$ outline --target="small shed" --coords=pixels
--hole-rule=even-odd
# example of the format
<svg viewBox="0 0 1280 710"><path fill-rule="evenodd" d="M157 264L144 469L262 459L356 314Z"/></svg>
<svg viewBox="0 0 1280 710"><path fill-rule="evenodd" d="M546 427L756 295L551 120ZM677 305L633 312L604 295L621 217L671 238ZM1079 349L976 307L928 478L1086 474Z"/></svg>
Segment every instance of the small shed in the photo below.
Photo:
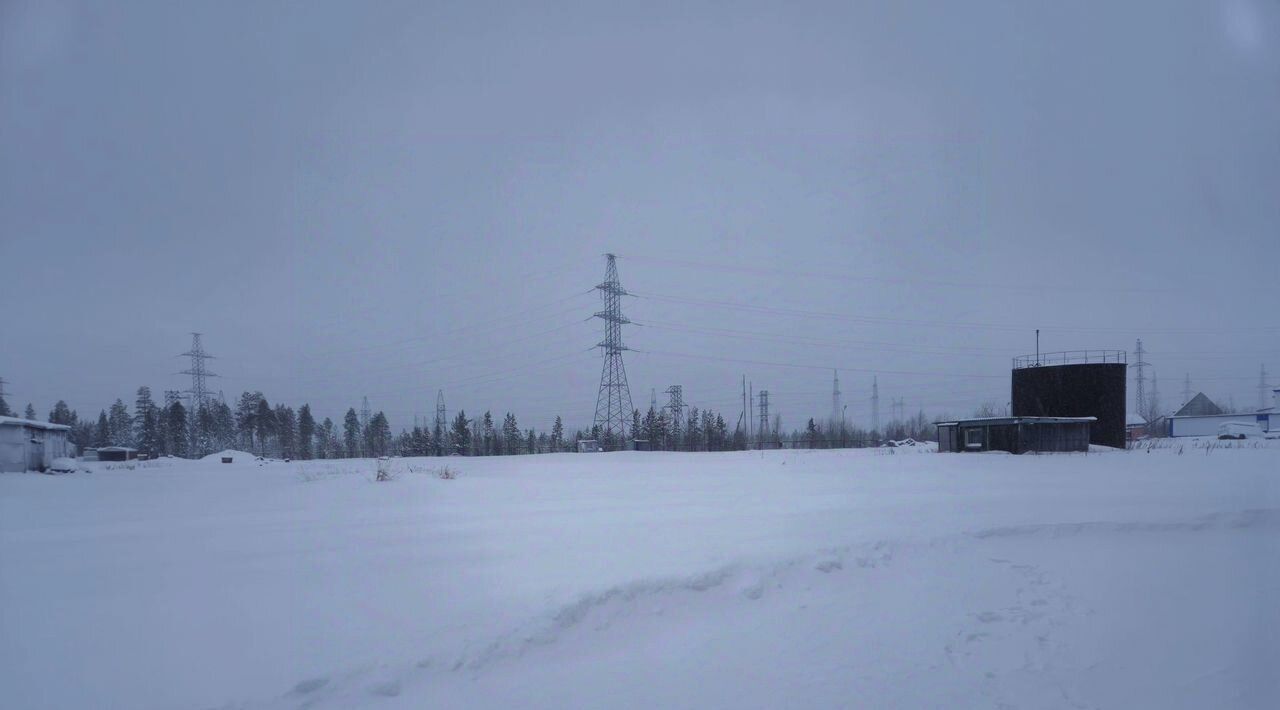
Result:
<svg viewBox="0 0 1280 710"><path fill-rule="evenodd" d="M598 441L593 439L583 439L578 441L578 453L593 453L601 451L601 447Z"/></svg>
<svg viewBox="0 0 1280 710"><path fill-rule="evenodd" d="M1096 417L991 417L936 423L938 434L938 452L966 452L1003 451L1015 454L1031 452L1088 452L1092 422L1096 421Z"/></svg>
<svg viewBox="0 0 1280 710"><path fill-rule="evenodd" d="M0 417L0 472L46 471L52 464L54 459L72 456L74 446L69 442L70 426L11 417Z"/></svg>
<svg viewBox="0 0 1280 710"><path fill-rule="evenodd" d="M99 461L110 462L118 462L138 459L138 450L129 447L119 446L100 447L97 452Z"/></svg>

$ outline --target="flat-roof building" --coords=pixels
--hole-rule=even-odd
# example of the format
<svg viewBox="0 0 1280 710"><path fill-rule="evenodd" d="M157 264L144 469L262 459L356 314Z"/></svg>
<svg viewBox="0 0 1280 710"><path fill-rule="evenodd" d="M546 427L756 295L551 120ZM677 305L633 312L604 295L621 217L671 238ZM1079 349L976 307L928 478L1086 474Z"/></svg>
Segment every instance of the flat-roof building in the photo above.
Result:
<svg viewBox="0 0 1280 710"><path fill-rule="evenodd" d="M1003 451L1015 454L1034 452L1087 452L1089 447L1091 425L1098 420L1094 417L1011 417L978 418L937 423L938 439L938 452L968 452Z"/></svg>

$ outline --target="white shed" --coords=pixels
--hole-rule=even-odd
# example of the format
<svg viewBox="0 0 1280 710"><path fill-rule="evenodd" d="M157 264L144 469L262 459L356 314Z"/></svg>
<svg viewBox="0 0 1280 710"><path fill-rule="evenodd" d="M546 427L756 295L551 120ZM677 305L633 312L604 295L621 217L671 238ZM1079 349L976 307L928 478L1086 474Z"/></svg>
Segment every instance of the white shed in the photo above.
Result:
<svg viewBox="0 0 1280 710"><path fill-rule="evenodd" d="M10 417L0 417L0 472L46 471L52 464L54 459L74 455L73 446L69 440L70 426Z"/></svg>

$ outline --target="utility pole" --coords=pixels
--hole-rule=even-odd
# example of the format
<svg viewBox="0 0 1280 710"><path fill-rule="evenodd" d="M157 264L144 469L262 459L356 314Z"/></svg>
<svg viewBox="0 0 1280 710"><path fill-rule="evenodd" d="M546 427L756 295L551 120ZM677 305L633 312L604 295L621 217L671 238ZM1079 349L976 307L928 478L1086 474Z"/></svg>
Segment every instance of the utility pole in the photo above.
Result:
<svg viewBox="0 0 1280 710"><path fill-rule="evenodd" d="M682 385L672 385L665 391L669 396L669 401L665 408L670 412L671 424L671 432L674 442L678 448L681 440L681 432L683 428L683 413L687 406L683 400L682 389Z"/></svg>
<svg viewBox="0 0 1280 710"><path fill-rule="evenodd" d="M759 403L759 426L758 430L759 444L759 449L764 449L766 444L766 439L769 434L769 410L768 391L763 389L758 393Z"/></svg>
<svg viewBox="0 0 1280 710"><path fill-rule="evenodd" d="M878 438L880 426L879 419L879 403L878 378L873 376L872 394L871 401L871 408L872 430L873 438Z"/></svg>
<svg viewBox="0 0 1280 710"><path fill-rule="evenodd" d="M1145 352L1142 341L1138 339L1136 345L1136 362L1131 364L1130 367L1136 368L1136 399L1135 404L1139 415L1145 418L1150 414L1148 407L1145 387L1146 385L1145 368L1152 366L1145 361Z"/></svg>
<svg viewBox="0 0 1280 710"><path fill-rule="evenodd" d="M650 410L656 412L657 410L656 388L651 388L651 403Z"/></svg>
<svg viewBox="0 0 1280 710"><path fill-rule="evenodd" d="M841 394L839 384L838 371L833 370L833 384L831 421L834 423L841 413Z"/></svg>
<svg viewBox="0 0 1280 710"><path fill-rule="evenodd" d="M605 280L594 288L600 292L604 308L593 316L605 321L604 339L597 346L603 349L603 363L594 421L602 435L606 449L619 447L626 441L626 424L633 411L633 407L626 376L622 353L629 349L623 344L621 326L631 322L622 313L620 303L621 296L631 295L621 286L617 271L615 254L609 253L606 257L606 269Z"/></svg>
<svg viewBox="0 0 1280 710"><path fill-rule="evenodd" d="M745 373L742 377L742 412L739 423L745 437L749 425L747 422L747 386L745 377Z"/></svg>

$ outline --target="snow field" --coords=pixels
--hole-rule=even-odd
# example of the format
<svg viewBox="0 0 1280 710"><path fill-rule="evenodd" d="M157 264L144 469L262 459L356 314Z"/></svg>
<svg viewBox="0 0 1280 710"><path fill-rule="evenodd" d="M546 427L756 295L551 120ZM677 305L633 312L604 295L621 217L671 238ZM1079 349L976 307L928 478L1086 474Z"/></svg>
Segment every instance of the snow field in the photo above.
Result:
<svg viewBox="0 0 1280 710"><path fill-rule="evenodd" d="M232 708L449 707L1272 707L1280 705L1280 613L1280 448L1241 448L1180 455L1171 450L1048 456L971 456L883 450L706 454L637 453L395 461L396 480L375 484L373 461L167 462L60 476L0 475L0 694L6 707ZM433 475L444 464L460 471L456 481Z"/></svg>

